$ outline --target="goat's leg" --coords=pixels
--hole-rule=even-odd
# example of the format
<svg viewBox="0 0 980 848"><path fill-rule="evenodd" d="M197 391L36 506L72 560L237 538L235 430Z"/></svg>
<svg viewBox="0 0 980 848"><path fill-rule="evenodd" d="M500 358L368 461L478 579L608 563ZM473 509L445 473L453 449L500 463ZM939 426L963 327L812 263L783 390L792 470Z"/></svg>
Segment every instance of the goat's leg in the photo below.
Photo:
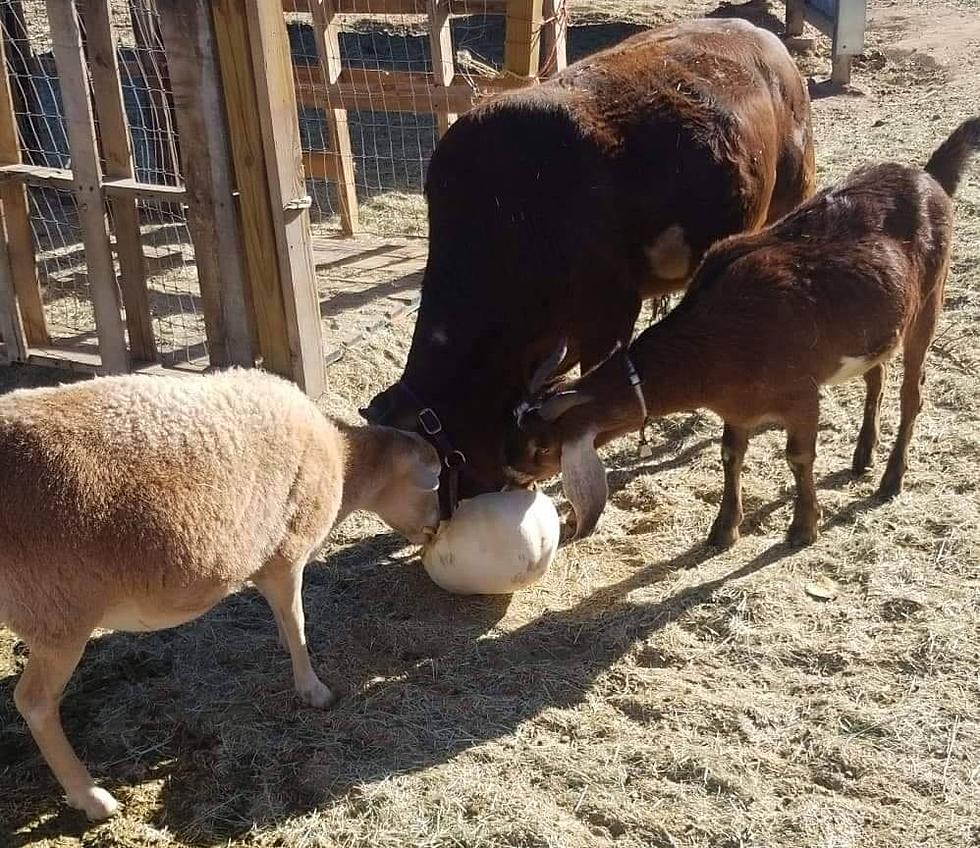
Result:
<svg viewBox="0 0 980 848"><path fill-rule="evenodd" d="M110 793L96 785L85 766L78 758L64 733L60 716L59 704L63 691L81 656L90 633L78 634L71 641L52 646L30 642L30 655L25 669L14 690L14 699L18 710L25 720L44 758L64 790L70 805L81 810L92 820L105 819L118 811L119 805Z"/></svg>
<svg viewBox="0 0 980 848"><path fill-rule="evenodd" d="M901 416L897 437L877 493L879 498L885 500L895 497L901 492L908 461L908 449L916 419L922 407L922 392L925 379L924 366L926 354L932 339L939 308L939 294L923 303L919 315L906 336L904 346L903 366L904 370L901 391Z"/></svg>
<svg viewBox="0 0 980 848"><path fill-rule="evenodd" d="M852 472L856 475L861 475L871 466L874 451L878 444L880 433L880 410L883 393L883 386L887 371L887 365L883 363L872 368L864 374L866 386L866 396L863 421L853 457Z"/></svg>
<svg viewBox="0 0 980 848"><path fill-rule="evenodd" d="M335 696L316 674L311 663L305 635L305 618L302 602L302 586L305 558L299 562L293 562L276 555L253 579L255 585L269 603L281 634L285 639L290 655L296 691L305 704L318 708L326 708L336 700Z"/></svg>
<svg viewBox="0 0 980 848"><path fill-rule="evenodd" d="M743 519L741 491L741 472L749 436L748 431L744 428L734 426L726 423L723 431L721 453L724 472L724 493L718 514L711 529L708 540L709 545L723 549L731 547L739 538L739 527Z"/></svg>
<svg viewBox="0 0 980 848"><path fill-rule="evenodd" d="M806 409L786 422L787 436L786 457L794 476L796 485L796 496L793 519L788 532L787 540L791 546L800 547L810 544L816 539L818 523L821 515L813 475L813 464L815 459L818 422L818 400L816 393L807 401Z"/></svg>

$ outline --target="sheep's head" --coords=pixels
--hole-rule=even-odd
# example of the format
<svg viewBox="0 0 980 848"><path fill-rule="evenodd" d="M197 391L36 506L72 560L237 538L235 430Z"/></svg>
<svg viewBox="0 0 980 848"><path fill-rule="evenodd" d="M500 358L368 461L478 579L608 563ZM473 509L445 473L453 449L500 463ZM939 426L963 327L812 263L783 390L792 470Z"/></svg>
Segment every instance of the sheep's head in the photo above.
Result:
<svg viewBox="0 0 980 848"><path fill-rule="evenodd" d="M376 428L385 433L384 455L380 466L383 470L380 488L373 497L373 510L391 527L415 544L423 544L431 538L439 524L438 492L441 466L437 452L429 443L416 434L389 428Z"/></svg>

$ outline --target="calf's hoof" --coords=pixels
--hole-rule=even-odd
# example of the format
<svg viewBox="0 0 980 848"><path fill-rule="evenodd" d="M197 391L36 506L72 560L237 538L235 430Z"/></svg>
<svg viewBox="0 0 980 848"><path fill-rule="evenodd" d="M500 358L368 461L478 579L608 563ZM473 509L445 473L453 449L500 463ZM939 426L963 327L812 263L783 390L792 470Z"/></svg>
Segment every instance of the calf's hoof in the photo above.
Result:
<svg viewBox="0 0 980 848"><path fill-rule="evenodd" d="M712 528L709 534L707 542L710 547L720 550L726 550L730 548L739 540L740 536L739 530L737 526L723 526L716 523Z"/></svg>
<svg viewBox="0 0 980 848"><path fill-rule="evenodd" d="M319 709L326 709L333 705L338 697L324 684L318 680L314 680L308 684L297 689L297 693L304 704Z"/></svg>
<svg viewBox="0 0 980 848"><path fill-rule="evenodd" d="M859 445L856 449L853 457L851 470L853 475L857 477L863 476L871 467L873 463L872 458L872 449Z"/></svg>
<svg viewBox="0 0 980 848"><path fill-rule="evenodd" d="M84 812L90 821L102 821L115 815L121 809L121 805L108 791L96 786L91 786L80 792L68 796L69 805Z"/></svg>
<svg viewBox="0 0 980 848"><path fill-rule="evenodd" d="M787 541L791 548L800 548L808 546L816 540L818 533L815 525L813 526L793 523L790 528L787 535Z"/></svg>
<svg viewBox="0 0 980 848"><path fill-rule="evenodd" d="M884 502L891 500L898 496L902 492L903 486L903 482L901 478L896 478L886 475L882 480L876 493L876 497L879 501Z"/></svg>

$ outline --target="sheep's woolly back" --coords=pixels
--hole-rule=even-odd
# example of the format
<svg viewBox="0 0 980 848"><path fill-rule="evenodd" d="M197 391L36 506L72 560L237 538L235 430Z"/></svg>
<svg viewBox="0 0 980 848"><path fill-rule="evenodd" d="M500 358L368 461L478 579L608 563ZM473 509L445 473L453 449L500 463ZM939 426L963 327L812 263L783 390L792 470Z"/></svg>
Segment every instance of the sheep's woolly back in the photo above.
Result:
<svg viewBox="0 0 980 848"><path fill-rule="evenodd" d="M343 443L336 428L293 384L258 371L237 370L200 377L111 377L55 388L16 391L0 399L0 619L25 635L53 626L53 622L100 616L120 597L149 599L163 591L172 597L186 587L188 610L200 601L189 588L202 578L218 586L235 586L249 577L273 554L302 555L296 548L318 544L339 510L343 484Z"/></svg>

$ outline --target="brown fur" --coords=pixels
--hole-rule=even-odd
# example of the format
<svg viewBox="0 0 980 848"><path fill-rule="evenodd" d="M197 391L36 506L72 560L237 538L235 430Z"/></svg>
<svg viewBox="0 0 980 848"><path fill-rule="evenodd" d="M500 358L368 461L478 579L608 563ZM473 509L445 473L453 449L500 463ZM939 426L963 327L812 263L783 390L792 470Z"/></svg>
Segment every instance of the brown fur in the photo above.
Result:
<svg viewBox="0 0 980 848"><path fill-rule="evenodd" d="M852 465L856 474L869 467L878 439L878 417L886 360L903 347L905 369L901 395L901 426L878 492L888 498L901 491L914 421L920 409L924 361L941 308L952 234L952 202L930 172L891 163L857 169L840 185L824 191L781 220L758 233L731 237L710 249L678 308L638 337L628 352L642 379L642 390L650 416L708 407L725 421L722 450L726 489L710 541L723 547L736 541L742 514L739 478L750 431L762 423L777 423L787 430L787 457L797 483L797 502L789 540L800 545L814 540L819 513L812 475L818 420L819 386L864 374L868 391L865 415ZM618 353L570 387L550 391L537 412L527 416L511 447L511 463L519 474L541 479L556 472L564 444L580 444L583 434L593 433L596 446L641 426L640 402L627 382L625 358ZM945 144L926 167L945 175L946 185L953 185L966 161L962 144ZM961 140L975 120L958 129L952 138ZM954 168L941 153L957 156ZM973 149L980 145L980 133L974 133Z"/></svg>
<svg viewBox="0 0 980 848"><path fill-rule="evenodd" d="M440 465L433 449L417 436L385 428L351 428L328 420L294 385L254 370L193 378L112 377L53 389L19 391L0 398L0 621L18 633L30 647L30 660L14 693L17 705L73 804L97 819L114 811L115 801L95 786L61 731L57 701L93 629L154 630L193 619L251 579L268 599L292 657L297 689L305 701L325 707L333 697L313 672L306 649L300 593L303 567L334 525L355 508L372 510L418 541L438 519L433 491Z"/></svg>
<svg viewBox="0 0 980 848"><path fill-rule="evenodd" d="M505 94L463 116L447 133L433 155L427 178L430 242L419 316L402 380L412 395L395 386L376 396L364 412L367 420L415 430L419 401L436 409L454 447L465 453L463 495L499 488L504 482L503 434L537 364L565 337L569 348L563 371L580 361L587 369L629 338L643 299L684 288L703 253L719 238L759 227L792 209L815 189L808 92L790 56L775 36L740 20L701 20L680 23L638 35L579 62L539 87ZM671 228L680 228L680 252L668 240L662 264L650 258Z"/></svg>

